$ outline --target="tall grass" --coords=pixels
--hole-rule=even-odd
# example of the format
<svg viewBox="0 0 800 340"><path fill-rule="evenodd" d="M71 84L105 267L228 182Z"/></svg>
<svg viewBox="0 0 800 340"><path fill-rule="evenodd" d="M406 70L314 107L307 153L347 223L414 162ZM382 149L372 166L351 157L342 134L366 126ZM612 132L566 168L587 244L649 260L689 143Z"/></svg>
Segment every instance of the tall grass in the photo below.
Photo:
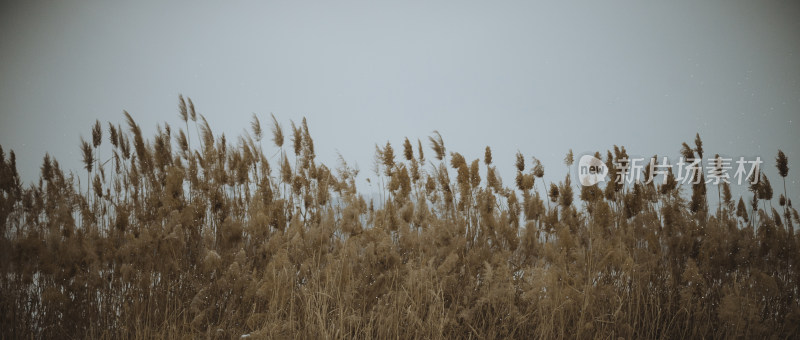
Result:
<svg viewBox="0 0 800 340"><path fill-rule="evenodd" d="M543 183L544 167L535 157L527 169L524 154L518 153L514 187L503 186L487 146L481 162L447 150L438 131L429 140L435 159L426 162L421 141L404 140L397 158L390 142L376 149L375 171L385 193L379 202L365 200L356 187L358 172L343 160L330 166L317 162L308 122L291 123L289 151L284 149L284 130L274 115L267 130L254 115L249 131L235 140L214 134L206 119L181 97L179 101L179 130L165 123L148 139L130 114L125 113L127 129L108 123L108 143L103 144L100 121L92 127L92 142L80 142L88 182L79 186L79 174L64 171L53 157L45 154L38 184L22 187L13 152L0 154L0 338L236 338L246 334L253 337L330 338L788 338L800 336L800 254L794 224L800 223L785 190L780 201L783 214L772 207L772 190L767 178L751 185L752 195L733 200L728 187L718 187L719 210L709 213L705 185L682 187L669 172L666 184L608 184L603 187L577 187L569 174L559 183ZM614 147L605 157L609 165L627 158L625 148ZM693 148L684 143L685 155L703 157L699 135ZM788 177L788 161L781 151L776 159L781 177ZM564 161L568 167L574 162L571 150ZM273 136L263 145L264 129Z"/></svg>

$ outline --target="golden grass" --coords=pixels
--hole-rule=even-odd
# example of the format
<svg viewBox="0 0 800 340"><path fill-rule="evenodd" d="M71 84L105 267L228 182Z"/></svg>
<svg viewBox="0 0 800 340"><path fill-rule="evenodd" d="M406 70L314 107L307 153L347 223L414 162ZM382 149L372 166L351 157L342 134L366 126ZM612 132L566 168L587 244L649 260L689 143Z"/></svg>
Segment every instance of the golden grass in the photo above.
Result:
<svg viewBox="0 0 800 340"><path fill-rule="evenodd" d="M449 163L441 134L428 137L436 160L426 164L420 140L416 159L411 142L404 138L402 159L396 159L391 143L376 148L376 174L381 178L384 202L366 201L355 186L358 171L342 160L332 168L316 161L307 121L291 126L292 152L283 153L284 134L278 120L272 115L272 141L277 149L263 153L261 121L254 115L249 133L230 145L222 134L216 138L202 114L198 125L193 101L180 98L178 115L185 128L173 132L167 124L151 139L145 139L133 118L126 112L128 132L109 123L110 144L103 145L98 121L92 128L92 143L80 140L85 168L95 190L77 188L77 174L65 173L51 156L45 155L38 184L22 187L12 151L7 158L0 147L0 338L172 338L441 338L794 338L800 336L800 253L793 225L800 222L784 188L782 213L772 207L772 190L767 179L752 187L754 196L733 202L728 187L716 214L708 213L705 187L691 186L691 200L685 199L680 185L635 184L578 188L567 175L562 182L538 185L545 170L536 158L527 170L521 152L516 160L517 178L514 189L504 186L493 166L488 146L482 163L451 151ZM607 156L608 163L628 157L624 148L615 147ZM788 161L781 151L777 159L780 176L788 176ZM699 135L693 148L684 143L684 154L703 154ZM200 148L192 148L188 124L193 121ZM571 151L564 160L568 166L574 161ZM574 200L573 188L580 189L579 201ZM108 154L113 163L96 158ZM447 165L457 174L452 182ZM274 153L278 166L268 163Z"/></svg>

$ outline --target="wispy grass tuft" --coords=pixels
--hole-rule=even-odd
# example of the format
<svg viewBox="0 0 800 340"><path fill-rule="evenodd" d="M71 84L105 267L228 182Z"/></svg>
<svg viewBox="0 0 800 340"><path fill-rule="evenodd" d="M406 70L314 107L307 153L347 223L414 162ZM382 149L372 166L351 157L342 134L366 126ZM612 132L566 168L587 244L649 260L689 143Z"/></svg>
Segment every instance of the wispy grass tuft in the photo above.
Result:
<svg viewBox="0 0 800 340"><path fill-rule="evenodd" d="M264 149L262 125L256 114L242 136L215 135L205 117L197 114L192 100L179 95L177 129L164 122L149 139L127 111L123 113L128 129L108 122L108 141L105 145L99 120L90 127L91 140L81 137L79 147L87 179L62 169L53 156L45 154L38 183L23 187L16 169L16 154L0 152L0 338L613 338L800 338L800 235L793 230L800 220L787 192L774 192L770 180L762 171L749 178L751 192L737 199L725 183L716 188L721 203L713 215L707 208L706 185L680 184L672 173L652 183L608 183L577 188L570 170L559 183L543 183L544 164L517 151L513 164L517 175L511 187L503 185L487 145L482 161L451 150L448 156L440 133L428 137L435 160L427 163L421 140L402 139L402 155L397 156L391 142L375 146L374 181L382 197L368 200L356 185L359 172L341 157L334 168L317 161L308 122L291 123L291 152L284 152L284 134L278 119L272 114L272 146ZM614 146L605 153L608 167L629 158L624 146ZM680 151L685 156L704 156L703 144L698 134L693 147L683 142ZM775 165L784 181L790 176L787 156L779 150ZM189 120L201 144L191 145ZM571 149L563 161L569 168L575 163Z"/></svg>

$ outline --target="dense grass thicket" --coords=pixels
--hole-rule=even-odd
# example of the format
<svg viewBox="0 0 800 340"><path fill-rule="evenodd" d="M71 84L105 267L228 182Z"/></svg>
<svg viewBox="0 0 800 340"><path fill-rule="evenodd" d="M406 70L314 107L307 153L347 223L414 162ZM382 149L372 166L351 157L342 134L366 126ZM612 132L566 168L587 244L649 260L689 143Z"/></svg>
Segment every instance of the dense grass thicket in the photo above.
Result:
<svg viewBox="0 0 800 340"><path fill-rule="evenodd" d="M544 166L518 153L515 179L506 186L498 175L488 146L482 159L470 160L448 150L438 132L423 141L376 146L372 181L382 188L379 200L365 200L356 187L357 171L342 160L333 166L317 163L307 121L283 128L275 118L264 127L255 115L247 132L233 141L215 133L189 100L179 99L179 124L159 126L155 135L148 139L126 111L126 125L93 125L90 139L80 141L85 169L66 173L55 158L45 154L38 184L22 187L13 152L0 154L0 338L237 338L241 337L294 338L783 338L800 336L799 237L793 229L800 221L783 187L774 191L768 178L759 172L749 178L750 192L734 200L727 185L679 184L670 172L666 182L580 186L568 173L560 183L543 183ZM704 158L700 136L690 145L683 143L683 156ZM627 158L625 148L615 146L603 157L614 170L613 163ZM775 162L782 180L788 176L788 162L781 151ZM720 203L709 208L708 195L716 195ZM564 163L573 164L571 151Z"/></svg>

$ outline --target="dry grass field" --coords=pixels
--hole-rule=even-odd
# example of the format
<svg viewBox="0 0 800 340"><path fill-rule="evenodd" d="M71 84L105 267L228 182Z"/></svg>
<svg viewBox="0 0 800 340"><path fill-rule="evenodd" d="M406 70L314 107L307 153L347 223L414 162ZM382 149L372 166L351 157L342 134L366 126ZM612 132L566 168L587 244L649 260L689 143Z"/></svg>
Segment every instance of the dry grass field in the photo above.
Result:
<svg viewBox="0 0 800 340"><path fill-rule="evenodd" d="M375 147L375 165L369 175L381 190L377 200L356 189L358 171L342 160L336 164L318 163L308 122L260 122L255 115L247 133L234 138L216 134L190 101L180 97L177 124L159 126L155 136L143 136L139 124L125 112L126 125L96 124L79 146L85 168L68 171L52 156L44 155L39 179L34 185L22 186L13 151L0 151L0 338L107 338L111 339L172 338L475 338L571 339L792 338L800 337L800 237L793 229L800 221L783 186L789 170L785 155L768 159L764 166L777 166L781 179L763 176L743 197L733 197L728 185L681 185L674 181L617 185L612 182L582 188L568 170L560 183L544 183L544 166L530 155L517 154L515 179L501 180L487 146L483 159L470 160L448 148L438 132L424 140L404 140ZM699 135L693 146L683 143L683 156L706 158ZM599 157L609 164L627 157L625 147L616 147ZM571 151L564 162L573 165Z"/></svg>

